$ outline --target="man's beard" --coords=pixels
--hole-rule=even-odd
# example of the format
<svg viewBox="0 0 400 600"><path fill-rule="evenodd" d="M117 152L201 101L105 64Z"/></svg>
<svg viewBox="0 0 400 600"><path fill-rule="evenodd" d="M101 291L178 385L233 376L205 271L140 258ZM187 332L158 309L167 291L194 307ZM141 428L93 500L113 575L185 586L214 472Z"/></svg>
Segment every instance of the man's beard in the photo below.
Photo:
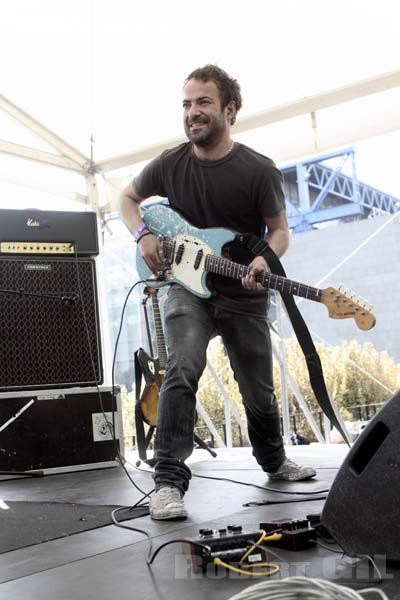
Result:
<svg viewBox="0 0 400 600"><path fill-rule="evenodd" d="M190 125L185 121L184 127L186 135L191 142L195 145L202 148L215 146L220 139L226 128L226 123L222 112L220 118L213 117L212 119L203 117L195 118L192 122L196 123L197 122L204 123L205 126L199 130L191 129Z"/></svg>

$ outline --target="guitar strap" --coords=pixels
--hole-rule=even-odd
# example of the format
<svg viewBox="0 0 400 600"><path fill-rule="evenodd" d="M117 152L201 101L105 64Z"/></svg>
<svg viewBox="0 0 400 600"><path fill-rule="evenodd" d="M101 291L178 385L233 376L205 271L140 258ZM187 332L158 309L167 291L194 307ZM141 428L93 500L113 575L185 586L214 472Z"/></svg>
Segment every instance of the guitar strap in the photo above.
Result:
<svg viewBox="0 0 400 600"><path fill-rule="evenodd" d="M321 409L328 418L333 426L339 431L346 443L350 446L348 436L339 419L336 410L329 396L325 383L321 361L307 326L296 304L293 296L284 292L280 292L296 336L305 358L308 370L310 383L315 396ZM286 277L285 271L278 257L266 241L261 239L255 235L251 234L237 234L236 239L239 243L251 251L254 255L261 256L267 261L272 273Z"/></svg>
<svg viewBox="0 0 400 600"><path fill-rule="evenodd" d="M147 459L146 448L147 444L143 420L142 410L140 405L142 376L142 369L138 357L138 351L136 351L134 355L135 373L135 425L139 458L144 461Z"/></svg>

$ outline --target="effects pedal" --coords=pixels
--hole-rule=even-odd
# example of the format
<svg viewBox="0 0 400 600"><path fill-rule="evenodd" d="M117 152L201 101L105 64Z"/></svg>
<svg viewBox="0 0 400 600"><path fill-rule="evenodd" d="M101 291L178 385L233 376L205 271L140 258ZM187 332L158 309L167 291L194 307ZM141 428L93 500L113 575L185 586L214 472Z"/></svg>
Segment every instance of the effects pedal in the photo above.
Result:
<svg viewBox="0 0 400 600"><path fill-rule="evenodd" d="M214 558L218 558L223 562L232 564L237 564L252 544L256 544L262 535L262 531L244 531L241 525L229 525L226 527L217 529L205 528L199 530L199 535L191 540L196 543L189 546L192 559L193 571L205 573L209 564L214 562ZM256 547L246 560L249 563L254 563L263 562L266 558L266 553L262 548ZM207 547L205 548L195 544L201 544ZM187 553L187 544L185 550Z"/></svg>
<svg viewBox="0 0 400 600"><path fill-rule="evenodd" d="M312 527L308 519L301 519L299 520L292 520L268 522L264 522L260 523L260 529L263 529L267 534L275 532L279 532L282 537L276 541L263 541L264 544L296 551L311 547L316 545L317 533L314 527Z"/></svg>

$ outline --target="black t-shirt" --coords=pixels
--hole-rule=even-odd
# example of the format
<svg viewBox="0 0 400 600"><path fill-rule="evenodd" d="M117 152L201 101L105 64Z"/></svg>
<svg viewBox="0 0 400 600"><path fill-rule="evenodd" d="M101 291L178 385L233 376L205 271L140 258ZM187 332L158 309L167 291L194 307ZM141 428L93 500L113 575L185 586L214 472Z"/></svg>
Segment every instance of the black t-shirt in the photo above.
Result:
<svg viewBox="0 0 400 600"><path fill-rule="evenodd" d="M212 161L199 160L193 153L191 143L185 143L166 151L149 163L133 181L134 188L137 194L144 199L157 195L168 199L171 207L178 211L185 219L197 228L221 227L242 233L252 232L260 237L264 237L265 225L263 217L276 217L285 210L282 174L276 167L273 161L242 144L236 142L233 148L223 159ZM245 290L239 281L210 273L207 280L213 292L211 302L232 311L247 314L265 314L267 298L266 294ZM254 257L251 252L232 242L227 249L232 260L248 265Z"/></svg>

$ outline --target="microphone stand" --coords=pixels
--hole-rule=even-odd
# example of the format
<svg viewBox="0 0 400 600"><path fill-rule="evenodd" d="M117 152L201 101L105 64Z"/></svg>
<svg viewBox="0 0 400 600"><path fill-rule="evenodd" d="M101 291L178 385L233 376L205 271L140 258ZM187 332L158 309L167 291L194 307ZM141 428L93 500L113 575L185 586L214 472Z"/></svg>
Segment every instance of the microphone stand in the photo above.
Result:
<svg viewBox="0 0 400 600"><path fill-rule="evenodd" d="M34 403L33 399L29 400L17 413L2 425L0 427L0 434L4 430L20 416L24 412ZM0 475L8 475L30 477L40 477L44 475L43 471L28 472L24 471L0 471Z"/></svg>
<svg viewBox="0 0 400 600"><path fill-rule="evenodd" d="M25 296L42 298L57 299L61 301L66 304L75 303L78 299L77 294L73 293L67 295L51 294L28 292L23 289L17 290L4 289L0 288L0 293L5 294L9 294L21 296Z"/></svg>

